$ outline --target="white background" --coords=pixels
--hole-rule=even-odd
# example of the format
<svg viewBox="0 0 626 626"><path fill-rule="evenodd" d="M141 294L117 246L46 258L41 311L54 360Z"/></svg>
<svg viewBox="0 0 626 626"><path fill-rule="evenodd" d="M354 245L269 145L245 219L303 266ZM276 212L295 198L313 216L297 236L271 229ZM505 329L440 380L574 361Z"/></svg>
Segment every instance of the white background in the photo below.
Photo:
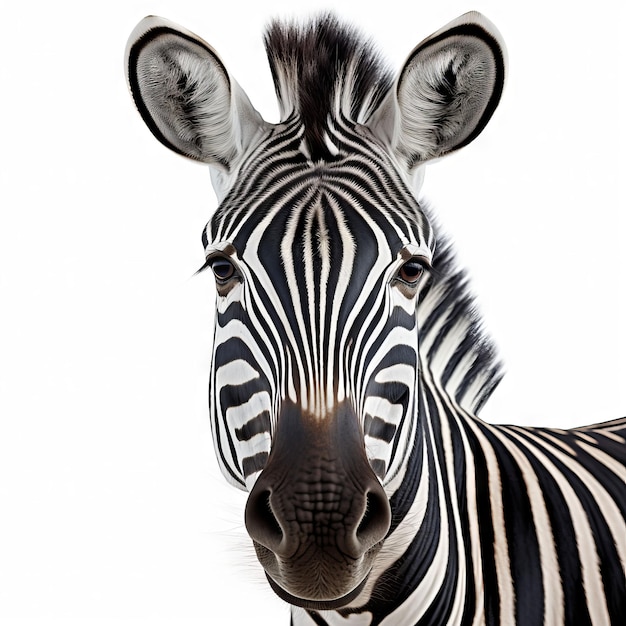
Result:
<svg viewBox="0 0 626 626"><path fill-rule="evenodd" d="M210 41L267 120L277 121L270 77L261 44L261 31L268 18L328 7L319 2L145 0L102 3L36 0L4 7L0 54L0 511L0 625L103 625L288 624L287 609L266 587L242 525L245 496L228 487L215 467L206 404L214 292L210 275L191 277L203 261L200 234L215 205L207 170L170 153L154 140L131 104L123 78L122 58L127 36L144 14L160 14L186 26ZM597 0L581 11L565 0L513 3L462 0L425 3L334 0L333 7L374 37L395 68L421 39L466 10L479 9L497 24L509 46L510 74L503 100L490 125L473 145L427 171L425 192L446 230L456 238L462 263L469 267L487 326L497 340L509 373L482 415L493 421L568 426L626 415L625 199L623 190L624 20L617 3Z"/></svg>

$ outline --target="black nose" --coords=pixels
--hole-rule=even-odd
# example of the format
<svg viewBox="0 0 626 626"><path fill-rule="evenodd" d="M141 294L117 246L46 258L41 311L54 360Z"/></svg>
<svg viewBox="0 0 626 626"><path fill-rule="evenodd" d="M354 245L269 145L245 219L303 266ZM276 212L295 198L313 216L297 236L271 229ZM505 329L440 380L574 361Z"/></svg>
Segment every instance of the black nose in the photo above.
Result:
<svg viewBox="0 0 626 626"><path fill-rule="evenodd" d="M387 496L368 465L358 481L350 480L338 473L333 473L334 480L320 484L310 484L300 480L293 484L277 484L272 467L266 467L250 494L246 507L245 516L246 529L253 540L281 558L289 558L306 544L314 545L318 549L330 551L336 550L356 560L385 538L390 526L391 512Z"/></svg>
<svg viewBox="0 0 626 626"><path fill-rule="evenodd" d="M289 558L305 548L321 554L337 552L356 560L385 538L390 526L391 512L388 499L367 458L359 425L352 409L340 411L323 422L305 416L294 407L287 411L283 411L279 419L269 460L250 493L246 507L245 520L248 532L255 543L271 551L278 558Z"/></svg>

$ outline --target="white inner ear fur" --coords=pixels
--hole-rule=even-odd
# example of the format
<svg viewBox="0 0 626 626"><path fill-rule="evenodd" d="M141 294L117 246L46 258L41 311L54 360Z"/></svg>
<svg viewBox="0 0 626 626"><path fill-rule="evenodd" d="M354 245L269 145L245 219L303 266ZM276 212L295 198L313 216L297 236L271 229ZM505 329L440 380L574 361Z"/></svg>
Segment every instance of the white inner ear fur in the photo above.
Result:
<svg viewBox="0 0 626 626"><path fill-rule="evenodd" d="M472 12L461 16L423 41L414 49L398 77L395 86L368 121L366 126L390 149L418 190L423 176L421 164L445 155L469 143L481 132L497 105L503 88L506 63L506 50L501 35L492 23L479 13Z"/></svg>
<svg viewBox="0 0 626 626"><path fill-rule="evenodd" d="M189 31L162 18L149 16L139 23L129 38L126 50L126 71L128 84L139 111L153 134L167 147L184 156L207 163L211 166L213 185L220 199L226 194L246 152L267 126L244 92L228 73L217 53L204 41Z"/></svg>
<svg viewBox="0 0 626 626"><path fill-rule="evenodd" d="M398 86L397 95L400 112L400 123L396 127L396 143L406 159L424 161L441 156L455 149L472 133L478 124L492 95L496 76L496 63L489 47L477 37L452 37L436 43L419 52L414 60L405 67ZM454 90L454 95L450 98L447 89Z"/></svg>
<svg viewBox="0 0 626 626"><path fill-rule="evenodd" d="M231 92L228 78L208 50L172 34L161 34L140 51L137 61L137 74L141 98L165 140L178 151L189 157L208 163L221 163L225 165L231 162L239 146L236 137L236 125L232 119Z"/></svg>

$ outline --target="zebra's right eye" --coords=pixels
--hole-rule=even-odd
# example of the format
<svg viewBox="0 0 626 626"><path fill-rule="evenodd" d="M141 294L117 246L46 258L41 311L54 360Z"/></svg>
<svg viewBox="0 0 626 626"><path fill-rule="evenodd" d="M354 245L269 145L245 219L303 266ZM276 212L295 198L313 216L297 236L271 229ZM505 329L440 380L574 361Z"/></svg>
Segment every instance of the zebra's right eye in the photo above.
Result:
<svg viewBox="0 0 626 626"><path fill-rule="evenodd" d="M223 284L235 275L235 267L227 258L218 257L212 260L210 265L217 282Z"/></svg>

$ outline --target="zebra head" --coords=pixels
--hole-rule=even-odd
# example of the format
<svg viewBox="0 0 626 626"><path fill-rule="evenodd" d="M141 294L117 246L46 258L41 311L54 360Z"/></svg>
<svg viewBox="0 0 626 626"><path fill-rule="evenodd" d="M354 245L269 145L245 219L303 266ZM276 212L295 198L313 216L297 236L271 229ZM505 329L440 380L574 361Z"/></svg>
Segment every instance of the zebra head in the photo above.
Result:
<svg viewBox="0 0 626 626"><path fill-rule="evenodd" d="M495 27L476 12L460 17L418 45L394 81L368 43L328 15L304 27L274 23L266 33L266 45L281 110L280 123L265 123L209 44L183 29L153 16L142 21L131 36L127 52L128 81L137 106L150 130L167 147L185 156L209 164L220 206L202 235L208 266L212 268L218 288L210 399L213 436L220 466L228 481L249 492L245 523L272 588L291 604L320 609L347 606L365 586L392 523L390 499L400 486L419 414L419 364L416 308L422 275L430 270L436 238L415 196L424 164L468 144L482 131L500 99L504 74L504 51Z"/></svg>

